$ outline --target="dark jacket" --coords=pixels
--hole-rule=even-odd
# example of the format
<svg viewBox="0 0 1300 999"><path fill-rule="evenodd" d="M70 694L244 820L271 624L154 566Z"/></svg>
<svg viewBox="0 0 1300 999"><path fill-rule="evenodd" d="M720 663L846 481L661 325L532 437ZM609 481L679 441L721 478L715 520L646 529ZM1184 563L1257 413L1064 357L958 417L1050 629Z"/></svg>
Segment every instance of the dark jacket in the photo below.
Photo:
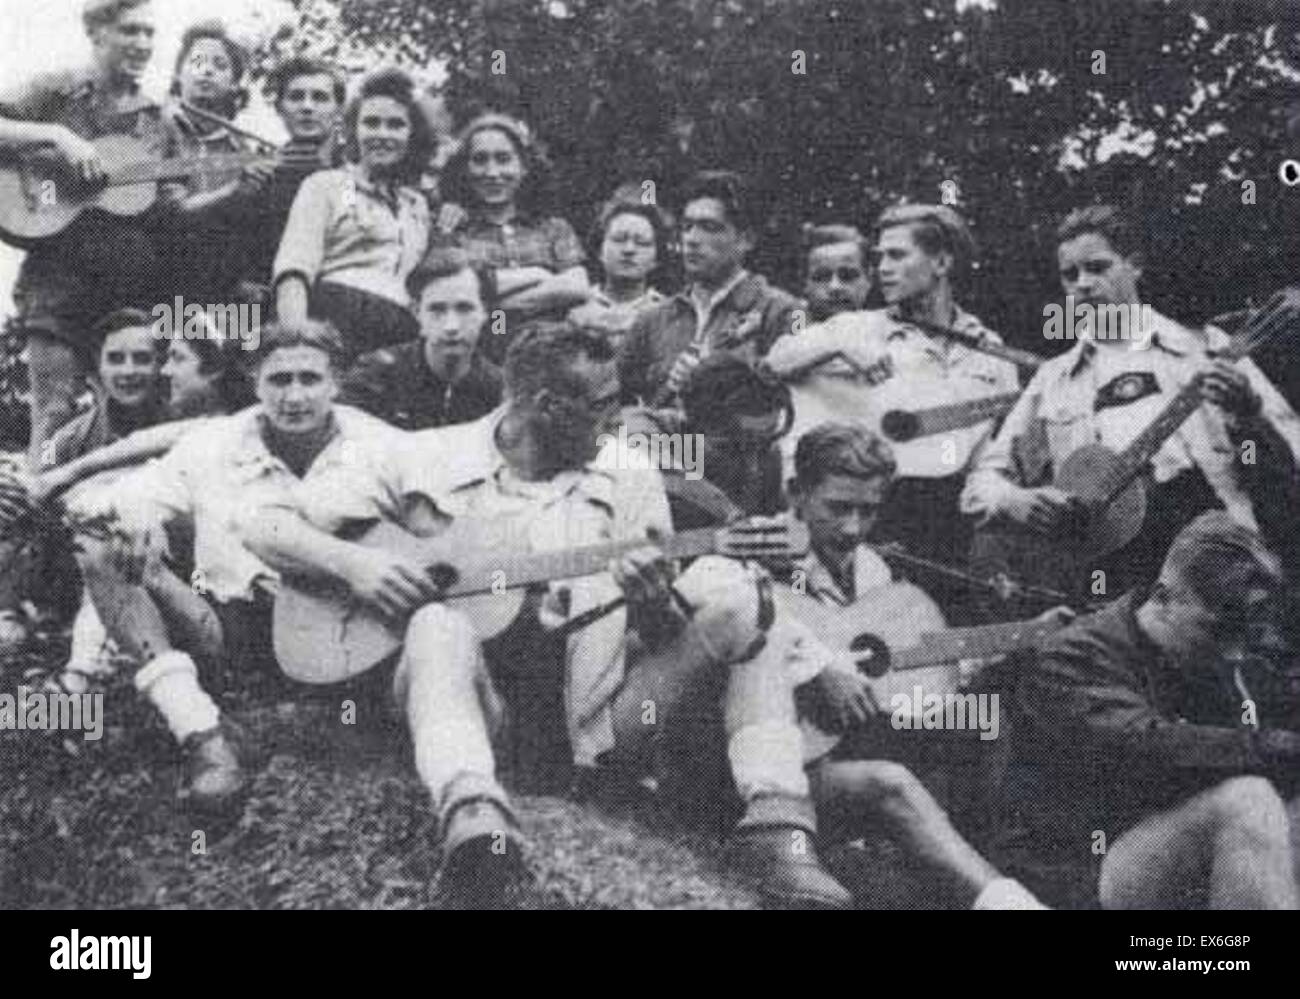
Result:
<svg viewBox="0 0 1300 999"><path fill-rule="evenodd" d="M677 358L696 339L698 319L688 289L643 312L634 322L622 346L619 365L623 397L628 403L651 402L664 383ZM796 329L794 313L803 306L799 299L771 285L760 275L747 274L712 312L703 333L711 350L735 353L754 363L762 359L778 337ZM740 343L733 343L734 335L752 314L757 321L757 330Z"/></svg>
<svg viewBox="0 0 1300 999"><path fill-rule="evenodd" d="M453 384L446 383L431 370L424 355L423 340L373 351L358 358L344 379L339 401L362 409L404 430L415 431L474 421L499 406L502 393L502 376L498 368L476 353L466 377Z"/></svg>

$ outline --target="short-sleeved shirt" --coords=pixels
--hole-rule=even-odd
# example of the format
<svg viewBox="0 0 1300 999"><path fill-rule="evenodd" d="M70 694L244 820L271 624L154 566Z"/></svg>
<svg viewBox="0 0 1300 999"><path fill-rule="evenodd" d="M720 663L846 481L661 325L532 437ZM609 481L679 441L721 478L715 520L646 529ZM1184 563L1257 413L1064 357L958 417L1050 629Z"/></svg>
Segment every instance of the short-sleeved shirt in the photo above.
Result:
<svg viewBox="0 0 1300 999"><path fill-rule="evenodd" d="M122 218L94 211L92 224L82 220L27 253L12 293L27 329L75 341L84 335L84 327L98 315L126 304L139 304L149 299L156 261L147 218ZM116 101L95 70L48 72L0 95L0 115L21 121L60 124L86 140L117 134L133 136L142 142L144 155L164 157L171 139L159 102L140 90Z"/></svg>
<svg viewBox="0 0 1300 999"><path fill-rule="evenodd" d="M494 410L501 403L503 376L497 367L475 352L469 370L455 383L447 383L431 369L425 357L423 340L418 340L366 353L356 361L343 380L340 401L364 410L404 430L411 431L426 430L473 421Z"/></svg>
<svg viewBox="0 0 1300 999"><path fill-rule="evenodd" d="M793 296L768 284L764 277L741 270L702 310L688 289L637 315L622 345L619 364L622 389L626 402L652 402L666 383L677 358L694 343L702 356L717 352L732 353L755 365L778 338L796 328L795 313L803 304Z"/></svg>
<svg viewBox="0 0 1300 999"><path fill-rule="evenodd" d="M383 298L404 308L410 304L405 281L427 250L431 225L428 203L420 189L403 185L386 191L368 182L356 164L347 164L343 168L319 171L305 178L297 192L273 268L276 282L293 273L303 278L310 289L318 282L331 282Z"/></svg>
<svg viewBox="0 0 1300 999"><path fill-rule="evenodd" d="M268 450L263 438L264 417L258 405L231 416L213 419L182 437L166 455L120 481L109 501L117 508L142 509L161 522L188 521L194 530L195 567L219 602L253 598L255 584L273 590L279 576L242 544L242 529L263 506L285 506L296 509L323 490L356 478L368 480L380 458L397 450L405 434L364 413L342 405L333 408L334 435L301 479Z"/></svg>
<svg viewBox="0 0 1300 999"><path fill-rule="evenodd" d="M886 410L897 408L918 409L1019 390L1016 366L958 342L932 336L889 310L843 313L779 340L768 353L767 362L779 375L797 369L811 359L836 350L852 361L834 358L813 369L790 386L796 416L790 433L781 441L787 473L792 475L794 448L802 434L824 422L860 422L876 431ZM958 307L952 326L954 331L981 343L1001 344L1002 340L976 317ZM943 444L942 438L936 436L897 451L900 477L919 473L923 465L912 466L913 460L942 467L941 463L928 461L922 448L932 443L937 451Z"/></svg>

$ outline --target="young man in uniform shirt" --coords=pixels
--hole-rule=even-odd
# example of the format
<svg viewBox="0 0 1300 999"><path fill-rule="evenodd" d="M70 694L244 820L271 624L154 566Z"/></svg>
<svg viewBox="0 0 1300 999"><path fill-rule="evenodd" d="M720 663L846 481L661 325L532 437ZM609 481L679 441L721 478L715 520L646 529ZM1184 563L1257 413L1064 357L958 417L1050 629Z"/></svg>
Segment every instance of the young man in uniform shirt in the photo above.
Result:
<svg viewBox="0 0 1300 999"><path fill-rule="evenodd" d="M801 302L744 268L745 259L754 246L758 227L755 210L738 175L725 171L707 171L698 174L686 185L680 231L687 288L637 317L622 346L620 358L620 378L625 401L659 405L671 400L703 356L716 352L733 353L756 365L776 339L794 330Z"/></svg>
<svg viewBox="0 0 1300 999"><path fill-rule="evenodd" d="M1184 386L1197 379L1207 401L1174 432L1152 459L1155 487L1150 493L1142 531L1133 542L1099 562L1111 596L1153 579L1175 534L1201 511L1220 506L1246 527L1259 527L1244 481L1250 475L1244 443L1276 432L1295 454L1300 454L1300 419L1249 358L1233 364L1213 360L1207 351L1226 347L1227 337L1213 328L1201 336L1141 303L1138 287L1144 261L1131 225L1114 206L1093 206L1071 212L1058 228L1058 258L1063 289L1077 305L1135 307L1143 326L1127 339L1086 333L1070 350L1044 363L973 468L961 498L962 510L987 522L1005 521L1051 536L1080 514L1077 501L1050 485L1052 471L1081 445L1098 443L1118 452L1134 441Z"/></svg>
<svg viewBox="0 0 1300 999"><path fill-rule="evenodd" d="M614 562L607 573L552 584L538 603L530 600L504 635L484 643L468 613L436 599L437 587L418 558L358 546L329 532L382 517L426 536L478 520L535 552L606 541L638 541L671 529L659 474L628 462L615 445L597 455L598 433L616 411L618 395L615 360L605 340L565 323L525 327L507 355L505 403L475 423L418 434L365 489L322 488L308 508L264 510L248 536L254 551L280 570L342 582L361 600L410 618L396 678L413 735L416 766L433 798L444 834L444 873L454 894L496 893L522 875L522 834L506 793L498 781L490 734L501 722L492 678L524 667L535 672L544 664L512 662L520 648L535 647L536 634L621 597L628 602L569 635L561 648L566 724L577 769L644 767L664 726L680 724L722 692L732 774L746 806L737 835L738 859L771 899L787 904L843 907L850 897L820 866L811 843L815 828L785 664L790 642L749 568L720 557L701 557L677 579L663 551L649 542ZM642 648L635 662L625 666L628 626L634 627Z"/></svg>

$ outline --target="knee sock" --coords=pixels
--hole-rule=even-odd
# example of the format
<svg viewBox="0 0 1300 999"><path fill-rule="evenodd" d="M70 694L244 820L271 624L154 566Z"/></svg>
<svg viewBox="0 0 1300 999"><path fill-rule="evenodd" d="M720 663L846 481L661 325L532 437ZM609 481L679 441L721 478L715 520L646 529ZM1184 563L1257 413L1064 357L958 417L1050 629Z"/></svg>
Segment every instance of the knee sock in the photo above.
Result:
<svg viewBox="0 0 1300 999"><path fill-rule="evenodd" d="M189 655L177 650L169 650L154 658L137 672L134 679L135 686L159 711L176 739L183 742L189 735L214 728L219 722L219 711L215 703L199 684L197 667Z"/></svg>

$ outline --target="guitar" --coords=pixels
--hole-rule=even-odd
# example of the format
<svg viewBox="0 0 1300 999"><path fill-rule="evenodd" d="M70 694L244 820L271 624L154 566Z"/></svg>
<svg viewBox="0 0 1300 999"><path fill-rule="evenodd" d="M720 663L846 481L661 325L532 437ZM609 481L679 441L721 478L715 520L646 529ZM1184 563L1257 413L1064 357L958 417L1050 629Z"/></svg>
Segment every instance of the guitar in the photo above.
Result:
<svg viewBox="0 0 1300 999"><path fill-rule="evenodd" d="M868 678L873 695L882 712L892 715L891 700L897 693L912 697L918 685L925 697L958 693L976 674L957 665L963 660L987 659L1035 645L1065 625L1066 620L1030 620L948 629L939 608L924 591L911 584L888 584L862 593L854 603L846 607L827 605L777 588L777 599L783 609L810 627L819 640L835 652L850 656L859 672ZM837 746L846 733L828 732L809 717L801 720L805 763L820 759ZM923 705L914 704L914 730Z"/></svg>
<svg viewBox="0 0 1300 999"><path fill-rule="evenodd" d="M442 600L451 600L472 619L479 637L485 640L503 632L518 616L529 586L603 573L611 560L649 543L644 540L609 542L556 551L519 553L510 524L458 520L436 537L422 538L386 521L374 526L358 539L359 544L417 556L443 586ZM354 600L342 585L315 584L291 577L283 580L274 607L274 646L277 659L287 675L302 682L320 684L336 682L364 672L402 648L406 622L389 619ZM795 558L808 550L808 530L799 522L740 523L720 528L703 528L665 537L658 544L672 560L713 553L739 558Z"/></svg>
<svg viewBox="0 0 1300 999"><path fill-rule="evenodd" d="M1118 453L1100 444L1087 444L1073 451L1055 470L1051 485L1081 500L1086 514L1076 529L1060 537L1046 538L1019 525L993 525L976 531L970 564L980 573L1005 575L1067 590L1077 590L1088 578L1087 569L1105 556L1131 543L1139 535L1146 517L1147 501L1146 475L1151 459L1202 403L1200 389L1194 381L1182 387L1155 418L1128 446ZM1217 357L1231 361L1239 360L1295 323L1300 313L1300 288L1290 287L1275 294L1266 307L1252 317Z"/></svg>
<svg viewBox="0 0 1300 999"><path fill-rule="evenodd" d="M895 409L885 412L881 420L881 432L894 443L904 443L925 437L974 426L1003 416L1014 406L1021 392L1010 392L918 410Z"/></svg>
<svg viewBox="0 0 1300 999"><path fill-rule="evenodd" d="M233 171L258 162L279 163L279 156L251 153L234 153L162 159L150 153L144 143L131 135L113 134L91 140L105 166L108 178L98 183L87 182L63 162L42 151L0 151L0 240L23 249L31 249L63 231L85 212L94 209L121 216L139 215L156 202L159 182L182 179L199 174Z"/></svg>

